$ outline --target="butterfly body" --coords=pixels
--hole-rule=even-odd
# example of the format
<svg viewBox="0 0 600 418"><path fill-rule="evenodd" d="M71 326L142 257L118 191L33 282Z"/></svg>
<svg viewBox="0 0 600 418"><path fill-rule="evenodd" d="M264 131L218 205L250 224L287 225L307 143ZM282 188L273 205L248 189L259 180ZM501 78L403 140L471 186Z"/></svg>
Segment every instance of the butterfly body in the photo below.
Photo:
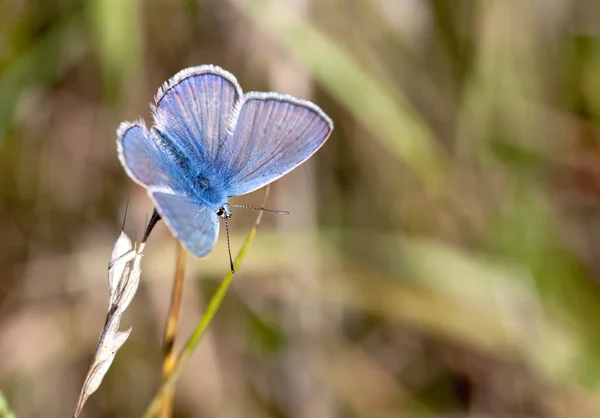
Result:
<svg viewBox="0 0 600 418"><path fill-rule="evenodd" d="M146 188L158 211L173 233L194 256L202 257L212 251L218 235L218 217L229 218L232 214L226 199L230 197L248 193L274 181L303 162L325 143L333 128L331 120L314 104L287 95L255 92L244 94L233 75L215 66L201 66L183 70L166 83L157 93L153 110L153 126L148 130L142 121L122 123L117 132L117 147L120 160L129 176Z"/></svg>
<svg viewBox="0 0 600 418"><path fill-rule="evenodd" d="M160 136L163 144L162 148L164 154L168 156L169 176L176 185L176 189L191 199L199 203L207 206L216 211L226 203L228 197L226 193L228 186L226 182L226 173L218 169L219 165L208 156L204 156L199 158L195 155L184 149L176 149L173 144L177 143L175 138L171 138L167 133L162 133L152 129L150 133Z"/></svg>

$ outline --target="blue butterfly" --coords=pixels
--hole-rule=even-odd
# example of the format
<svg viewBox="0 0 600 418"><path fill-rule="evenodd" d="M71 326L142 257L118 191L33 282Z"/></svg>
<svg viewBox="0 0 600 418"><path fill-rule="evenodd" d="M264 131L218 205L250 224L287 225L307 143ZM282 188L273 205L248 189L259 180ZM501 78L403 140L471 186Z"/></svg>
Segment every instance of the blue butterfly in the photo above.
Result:
<svg viewBox="0 0 600 418"><path fill-rule="evenodd" d="M160 88L155 97L155 105L151 106L154 124L148 130L142 120L135 122L123 122L117 130L117 146L119 158L128 175L146 189L158 213L165 221L171 231L194 256L203 257L211 252L216 242L219 229L218 216L228 220L232 214L227 198L252 192L278 179L305 161L323 145L333 130L332 120L315 104L287 95L275 93L253 92L245 94L232 74L216 66L207 65L183 69Z"/></svg>

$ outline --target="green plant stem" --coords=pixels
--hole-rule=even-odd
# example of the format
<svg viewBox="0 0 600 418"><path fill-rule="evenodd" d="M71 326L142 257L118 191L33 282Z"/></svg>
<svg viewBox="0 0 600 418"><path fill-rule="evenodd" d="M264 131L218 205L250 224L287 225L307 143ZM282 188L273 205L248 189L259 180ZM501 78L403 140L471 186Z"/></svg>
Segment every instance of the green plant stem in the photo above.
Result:
<svg viewBox="0 0 600 418"><path fill-rule="evenodd" d="M224 278L216 291L213 295L205 311L192 334L188 339L182 351L176 359L175 364L170 375L163 381L162 385L145 412L143 417L148 418L154 417L160 411L163 399L170 392L191 355L197 347L219 308L230 285L233 278L233 273L229 272ZM254 225L234 261L234 266L236 272L246 252L256 233L261 221L263 212L261 211L258 216ZM268 194L269 188L267 185L263 206L265 206Z"/></svg>

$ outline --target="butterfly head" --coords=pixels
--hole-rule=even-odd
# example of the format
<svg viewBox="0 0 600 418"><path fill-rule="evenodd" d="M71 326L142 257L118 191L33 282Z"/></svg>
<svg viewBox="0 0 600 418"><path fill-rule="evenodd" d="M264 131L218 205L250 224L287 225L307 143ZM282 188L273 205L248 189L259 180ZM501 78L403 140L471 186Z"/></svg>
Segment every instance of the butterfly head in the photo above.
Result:
<svg viewBox="0 0 600 418"><path fill-rule="evenodd" d="M229 220L232 216L232 214L230 206L229 207L228 203L225 203L223 206L216 211L217 216L218 216L227 220L228 218Z"/></svg>

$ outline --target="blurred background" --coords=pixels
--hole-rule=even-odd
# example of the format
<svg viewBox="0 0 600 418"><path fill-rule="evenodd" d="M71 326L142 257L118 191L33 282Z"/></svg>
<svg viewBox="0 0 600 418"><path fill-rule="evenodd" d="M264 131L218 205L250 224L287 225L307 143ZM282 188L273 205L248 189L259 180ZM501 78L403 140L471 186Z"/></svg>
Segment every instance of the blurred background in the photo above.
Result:
<svg viewBox="0 0 600 418"><path fill-rule="evenodd" d="M115 132L121 120L151 119L148 105L160 85L183 67L214 63L234 73L245 91L272 90L315 101L337 124L331 139L310 161L272 186L268 206L291 211L291 216L266 215L218 315L177 385L176 417L288 417L293 418L382 417L600 417L600 173L600 3L587 0L17 0L0 0L0 388L8 405L18 417L70 417L104 322L108 294L106 272L111 249L120 231L128 199L127 233L138 240L153 207L144 191L127 177L116 156ZM134 328L99 390L88 400L85 417L140 417L160 383L163 330L175 265L176 243L162 222L151 235L143 261L142 284L121 325ZM179 344L188 336L229 265L223 233L213 254L201 261L188 256ZM241 247L257 213L238 208L231 223L233 252ZM237 204L261 205L264 190L234 200Z"/></svg>

